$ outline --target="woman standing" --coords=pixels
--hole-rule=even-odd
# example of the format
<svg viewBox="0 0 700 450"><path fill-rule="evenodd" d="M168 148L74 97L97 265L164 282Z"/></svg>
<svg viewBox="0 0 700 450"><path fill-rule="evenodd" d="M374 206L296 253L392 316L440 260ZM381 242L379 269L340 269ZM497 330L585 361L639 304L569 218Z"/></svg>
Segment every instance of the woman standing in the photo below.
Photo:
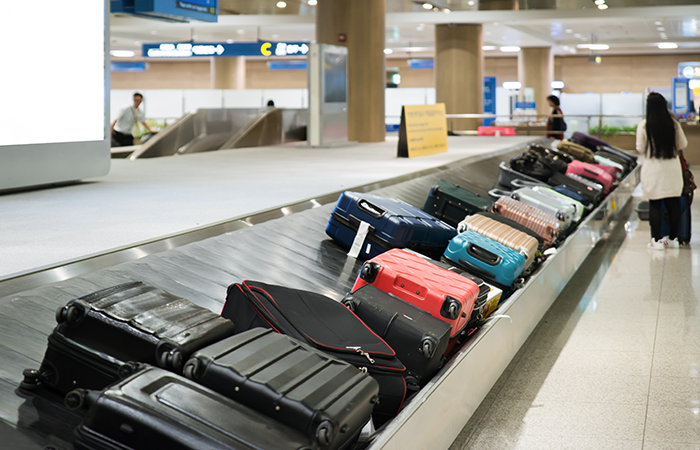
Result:
<svg viewBox="0 0 700 450"><path fill-rule="evenodd" d="M650 221L652 237L648 247L652 249L662 250L666 247L673 248L679 248L677 235L681 214L677 198L682 194L683 186L683 179L681 165L678 155L678 151L686 147L688 143L680 125L668 109L666 99L659 93L650 93L647 98L646 119L641 121L637 127L636 144L636 150L646 156L641 171L641 179L644 195L650 201ZM661 227L662 221L661 204L665 204L669 217L670 232L668 236L661 237Z"/></svg>
<svg viewBox="0 0 700 450"><path fill-rule="evenodd" d="M547 97L547 104L552 108L552 112L547 121L546 128L548 137L561 140L565 138L563 132L566 131L566 124L562 117L551 117L554 115L564 115L560 108L560 101L558 97L553 95Z"/></svg>

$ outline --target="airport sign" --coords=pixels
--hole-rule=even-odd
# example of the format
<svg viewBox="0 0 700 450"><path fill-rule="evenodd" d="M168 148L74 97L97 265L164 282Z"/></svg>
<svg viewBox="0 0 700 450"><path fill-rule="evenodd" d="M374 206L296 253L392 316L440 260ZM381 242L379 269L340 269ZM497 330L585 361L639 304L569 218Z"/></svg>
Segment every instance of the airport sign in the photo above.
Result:
<svg viewBox="0 0 700 450"><path fill-rule="evenodd" d="M179 58L202 57L226 57L249 56L276 56L280 57L293 56L305 56L309 50L308 44L304 42L277 42L259 41L260 42L222 43L195 43L191 42L173 43L154 43L142 45L142 56L150 58Z"/></svg>

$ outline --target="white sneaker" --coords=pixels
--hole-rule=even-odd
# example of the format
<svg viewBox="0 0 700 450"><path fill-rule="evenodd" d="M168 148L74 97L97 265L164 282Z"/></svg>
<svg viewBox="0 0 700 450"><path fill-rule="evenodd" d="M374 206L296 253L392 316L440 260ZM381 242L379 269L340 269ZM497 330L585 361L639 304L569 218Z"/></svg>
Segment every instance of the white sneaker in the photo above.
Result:
<svg viewBox="0 0 700 450"><path fill-rule="evenodd" d="M665 250L666 246L664 245L663 240L656 241L656 240L652 238L647 247L650 249L657 250Z"/></svg>
<svg viewBox="0 0 700 450"><path fill-rule="evenodd" d="M678 239L676 238L672 240L669 239L669 236L664 236L661 241L664 245L665 247L670 248L679 248L680 246Z"/></svg>

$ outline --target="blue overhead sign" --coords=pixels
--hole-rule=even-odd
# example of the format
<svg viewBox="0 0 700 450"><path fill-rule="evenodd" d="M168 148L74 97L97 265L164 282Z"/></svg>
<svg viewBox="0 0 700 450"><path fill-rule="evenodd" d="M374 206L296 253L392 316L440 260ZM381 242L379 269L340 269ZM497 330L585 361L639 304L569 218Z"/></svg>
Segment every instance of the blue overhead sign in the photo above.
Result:
<svg viewBox="0 0 700 450"><path fill-rule="evenodd" d="M248 56L305 56L309 50L308 44L303 42L261 42L225 43L166 43L142 44L142 57L157 58L178 58L201 57L225 57Z"/></svg>
<svg viewBox="0 0 700 450"><path fill-rule="evenodd" d="M486 114L496 114L496 77L483 77L484 84L483 93L484 97L483 102L483 112ZM493 118L483 118L483 126L489 126L497 119Z"/></svg>
<svg viewBox="0 0 700 450"><path fill-rule="evenodd" d="M407 62L409 62L409 67L412 69L433 69L434 67L434 60L432 59L411 59Z"/></svg>
<svg viewBox="0 0 700 450"><path fill-rule="evenodd" d="M119 12L131 14L138 16L161 20L181 22L186 22L193 19L202 21L213 22L217 22L218 18L218 0L110 0L111 13Z"/></svg>
<svg viewBox="0 0 700 450"><path fill-rule="evenodd" d="M124 61L118 62L114 61L110 63L110 72L142 72L148 70L148 63L142 62L138 62Z"/></svg>

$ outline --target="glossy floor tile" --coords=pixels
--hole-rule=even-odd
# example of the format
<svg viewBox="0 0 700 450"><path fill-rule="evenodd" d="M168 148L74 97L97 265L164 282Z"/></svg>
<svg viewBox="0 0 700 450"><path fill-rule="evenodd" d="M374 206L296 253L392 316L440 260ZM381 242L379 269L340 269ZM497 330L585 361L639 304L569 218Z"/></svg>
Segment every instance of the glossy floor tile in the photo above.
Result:
<svg viewBox="0 0 700 450"><path fill-rule="evenodd" d="M695 242L676 250L654 251L647 249L650 233L648 222L641 223L633 212L626 223L618 228L605 242L600 242L525 343L498 383L452 445L451 450L592 449L678 450L700 450L700 280L700 244ZM693 213L700 218L700 204L694 204Z"/></svg>

